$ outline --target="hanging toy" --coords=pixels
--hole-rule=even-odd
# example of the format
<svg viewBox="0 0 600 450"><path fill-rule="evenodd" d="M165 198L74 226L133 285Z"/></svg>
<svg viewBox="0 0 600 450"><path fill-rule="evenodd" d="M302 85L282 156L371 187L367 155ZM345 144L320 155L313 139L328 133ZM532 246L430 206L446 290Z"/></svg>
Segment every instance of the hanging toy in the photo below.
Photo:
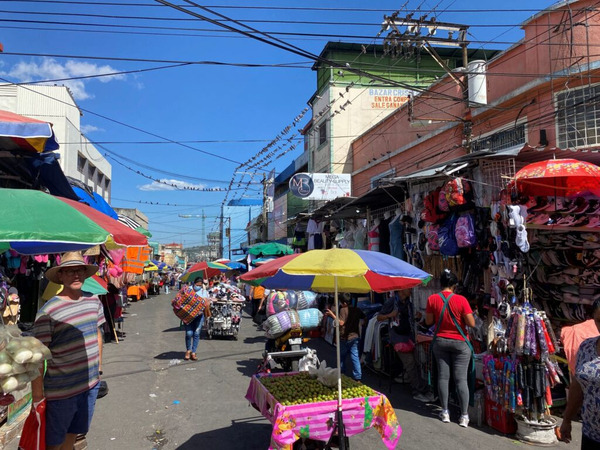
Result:
<svg viewBox="0 0 600 450"><path fill-rule="evenodd" d="M523 355L523 350L525 339L526 318L524 314L520 313L518 317L515 350L516 355L520 356Z"/></svg>

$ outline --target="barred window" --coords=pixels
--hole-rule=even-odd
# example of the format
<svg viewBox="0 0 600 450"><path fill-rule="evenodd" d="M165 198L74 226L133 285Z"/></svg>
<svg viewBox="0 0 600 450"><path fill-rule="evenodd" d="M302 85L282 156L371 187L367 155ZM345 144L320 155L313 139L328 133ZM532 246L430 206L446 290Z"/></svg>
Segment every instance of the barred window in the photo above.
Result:
<svg viewBox="0 0 600 450"><path fill-rule="evenodd" d="M600 97L600 84L561 92L556 95L556 107L557 113L556 117L557 127L557 145L561 148L578 148L587 146L598 145L600 141L598 129L600 125L600 112L598 108Z"/></svg>
<svg viewBox="0 0 600 450"><path fill-rule="evenodd" d="M324 145L327 141L327 121L325 121L320 124L318 128L319 146Z"/></svg>
<svg viewBox="0 0 600 450"><path fill-rule="evenodd" d="M472 152L475 152L484 150L497 151L526 143L526 128L525 123L521 123L504 130L496 132L485 137L474 140L471 145Z"/></svg>

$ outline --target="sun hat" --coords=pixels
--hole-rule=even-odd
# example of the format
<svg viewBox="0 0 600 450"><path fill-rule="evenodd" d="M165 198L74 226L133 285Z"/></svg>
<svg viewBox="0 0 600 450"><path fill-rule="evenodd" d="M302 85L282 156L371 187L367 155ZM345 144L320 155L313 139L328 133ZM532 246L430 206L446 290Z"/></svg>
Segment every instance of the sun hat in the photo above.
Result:
<svg viewBox="0 0 600 450"><path fill-rule="evenodd" d="M96 273L98 269L97 265L86 264L82 255L81 252L74 251L72 252L66 252L62 255L61 260L59 265L52 267L45 272L45 277L50 281L57 284L62 284L58 277L58 273L61 269L73 267L81 267L85 269L85 273L83 278L88 278Z"/></svg>

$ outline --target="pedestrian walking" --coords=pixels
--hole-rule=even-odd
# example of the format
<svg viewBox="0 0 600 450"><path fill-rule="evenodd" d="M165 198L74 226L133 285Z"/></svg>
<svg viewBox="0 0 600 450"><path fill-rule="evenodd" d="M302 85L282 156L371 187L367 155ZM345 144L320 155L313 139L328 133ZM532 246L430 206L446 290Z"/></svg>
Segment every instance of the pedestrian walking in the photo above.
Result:
<svg viewBox="0 0 600 450"><path fill-rule="evenodd" d="M201 331L204 323L205 317L210 309L208 294L207 290L209 282L201 277L198 277L194 280L193 289L198 297L201 297L204 303L204 312L200 314L188 324L184 324L185 330L186 353L184 357L185 360L197 360L197 350L201 335Z"/></svg>
<svg viewBox="0 0 600 450"><path fill-rule="evenodd" d="M99 378L101 374L102 350L102 326L105 322L103 307L98 297L82 290L83 281L97 271L97 266L86 264L80 252L68 252L63 254L59 265L48 269L45 275L48 280L63 285L62 291L46 303L38 312L33 329L33 335L51 350L52 358L48 360L46 375L32 381L32 395L34 404L46 397L46 446L48 450L73 449L78 434L86 434L90 427L99 388Z"/></svg>
<svg viewBox="0 0 600 450"><path fill-rule="evenodd" d="M459 425L467 428L469 421L468 411L469 401L468 369L472 354L470 344L466 342L467 336L466 326L475 327L475 320L471 308L466 298L454 293L458 280L455 274L446 268L441 275L442 291L429 297L426 308L426 316L425 321L427 326L436 325L432 347L433 355L437 365L438 379L437 387L442 409L440 416L441 422L450 423L448 405L450 374L451 370L457 387L461 412Z"/></svg>
<svg viewBox="0 0 600 450"><path fill-rule="evenodd" d="M582 431L581 450L594 450L600 448L600 406L599 402L600 394L600 336L587 339L581 343L576 358L575 372L569 387L567 404L560 429L560 438L567 443L571 441L572 419L576 417L577 413L581 410ZM600 331L600 299L593 302L592 316L599 331Z"/></svg>

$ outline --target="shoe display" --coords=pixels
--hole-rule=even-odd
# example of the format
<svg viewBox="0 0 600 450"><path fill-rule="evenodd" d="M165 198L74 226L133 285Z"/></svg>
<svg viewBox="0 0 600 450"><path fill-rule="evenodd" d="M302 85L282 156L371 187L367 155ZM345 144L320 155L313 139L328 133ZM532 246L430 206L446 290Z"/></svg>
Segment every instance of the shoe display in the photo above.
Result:
<svg viewBox="0 0 600 450"><path fill-rule="evenodd" d="M448 411L442 411L439 415L440 420L444 423L450 423L450 416Z"/></svg>
<svg viewBox="0 0 600 450"><path fill-rule="evenodd" d="M458 423L461 427L467 428L469 423L469 416L461 416Z"/></svg>

